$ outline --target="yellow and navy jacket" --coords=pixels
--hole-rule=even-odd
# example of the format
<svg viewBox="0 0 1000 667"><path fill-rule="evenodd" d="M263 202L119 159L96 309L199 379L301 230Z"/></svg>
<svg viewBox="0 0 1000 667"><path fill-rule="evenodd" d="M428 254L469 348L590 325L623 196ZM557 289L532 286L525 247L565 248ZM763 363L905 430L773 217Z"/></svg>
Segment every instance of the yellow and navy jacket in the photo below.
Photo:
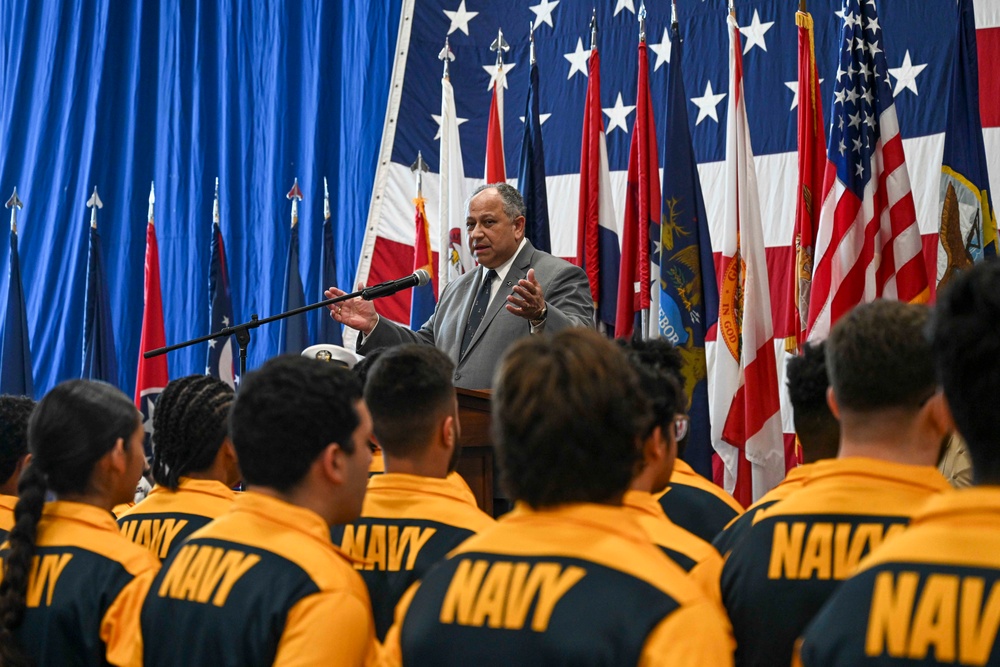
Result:
<svg viewBox="0 0 1000 667"><path fill-rule="evenodd" d="M149 549L162 561L177 549L188 536L214 519L227 512L237 494L219 481L181 478L176 491L158 485L154 486L147 497L120 515L118 521L121 533L130 540Z"/></svg>
<svg viewBox="0 0 1000 667"><path fill-rule="evenodd" d="M908 528L862 561L857 574L843 584L806 630L801 648L801 664L838 666L955 664L960 665L1000 665L1000 645L996 642L1000 619L1000 487L975 487L941 494L925 504L913 518Z"/></svg>
<svg viewBox="0 0 1000 667"><path fill-rule="evenodd" d="M807 464L796 467L789 471L781 482L749 507L746 512L733 519L715 538L712 543L716 550L724 556L728 556L735 544L741 541L751 526L758 511L766 509L801 488L813 469L813 464Z"/></svg>
<svg viewBox="0 0 1000 667"><path fill-rule="evenodd" d="M529 665L732 665L732 638L724 615L687 575L651 543L636 521L620 507L577 503L534 512L520 503L495 526L467 540L406 593L397 607L396 620L385 641L385 664L457 666Z"/></svg>
<svg viewBox="0 0 1000 667"><path fill-rule="evenodd" d="M14 631L19 644L37 665L140 665L141 643L138 638L138 617L143 600L160 563L148 552L119 536L113 516L105 509L77 502L57 501L45 504L36 535L36 551L29 576L26 611L23 623ZM0 556L6 557L6 545Z"/></svg>
<svg viewBox="0 0 1000 667"><path fill-rule="evenodd" d="M14 524L14 509L18 500L17 496L11 496L0 494L0 544L6 541L8 535Z"/></svg>
<svg viewBox="0 0 1000 667"><path fill-rule="evenodd" d="M801 489L754 516L752 525L742 541L735 545L724 565L721 582L723 601L733 625L737 643L736 661L740 665L785 665L791 662L794 641L842 581L854 573L861 559L893 535L901 532L914 512L933 496L950 488L944 478L933 467L900 464L860 457L818 461Z"/></svg>
<svg viewBox="0 0 1000 667"><path fill-rule="evenodd" d="M624 508L637 522L653 543L688 574L702 589L706 595L721 606L720 580L723 563L722 557L714 547L700 538L678 526L669 520L654 495L646 492L631 490L626 492L623 501Z"/></svg>
<svg viewBox="0 0 1000 667"><path fill-rule="evenodd" d="M369 596L349 557L330 542L329 526L314 512L250 490L239 495L228 512L194 534L166 561L153 583L142 610L141 621L145 665L280 665L299 664L362 665L377 658Z"/></svg>
<svg viewBox="0 0 1000 667"><path fill-rule="evenodd" d="M675 463L669 486L657 498L669 519L676 524L707 542L711 542L718 533L732 520L743 512L742 506L720 487L698 474L685 462L678 458Z"/></svg>
<svg viewBox="0 0 1000 667"><path fill-rule="evenodd" d="M370 478L360 519L351 524L334 527L331 532L331 540L354 558L370 594L378 639L383 640L392 622L396 604L408 588L451 551L469 537L496 524L494 519L479 509L473 498L451 479L440 479L396 473L387 473Z"/></svg>

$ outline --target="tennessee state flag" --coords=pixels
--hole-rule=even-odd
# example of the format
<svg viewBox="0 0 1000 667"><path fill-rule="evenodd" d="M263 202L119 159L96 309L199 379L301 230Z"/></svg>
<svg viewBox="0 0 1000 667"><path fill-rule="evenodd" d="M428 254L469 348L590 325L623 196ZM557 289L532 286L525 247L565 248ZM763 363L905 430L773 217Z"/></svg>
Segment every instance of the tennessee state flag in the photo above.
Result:
<svg viewBox="0 0 1000 667"><path fill-rule="evenodd" d="M433 278L434 274L434 265L429 232L425 209L425 199L419 196L413 200L415 207L415 226L416 232L414 248L414 272L423 269ZM414 287L411 295L410 328L418 331L424 323L430 318L435 308L436 300L433 279L425 285Z"/></svg>
<svg viewBox="0 0 1000 667"><path fill-rule="evenodd" d="M505 78L501 66L493 83L493 92L489 114L486 149L485 179L487 183L506 182L505 159L503 140L503 94Z"/></svg>
<svg viewBox="0 0 1000 667"><path fill-rule="evenodd" d="M155 199L152 184L151 186L146 234L146 245L144 291L144 308L135 394L135 402L142 415L146 438L145 444L147 456L151 455L150 438L153 432L153 417L156 401L169 380L167 358L165 354L147 359L143 356L145 352L165 346L165 333L163 316L158 248L154 222L153 206Z"/></svg>

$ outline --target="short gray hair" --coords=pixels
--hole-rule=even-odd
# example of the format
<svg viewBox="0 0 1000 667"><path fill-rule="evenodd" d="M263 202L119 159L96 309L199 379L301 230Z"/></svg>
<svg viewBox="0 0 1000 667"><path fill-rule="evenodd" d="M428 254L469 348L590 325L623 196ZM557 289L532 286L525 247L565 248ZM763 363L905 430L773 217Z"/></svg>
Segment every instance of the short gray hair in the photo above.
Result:
<svg viewBox="0 0 1000 667"><path fill-rule="evenodd" d="M512 186L504 182L483 184L475 189L466 202L465 207L468 216L471 200L480 193L488 189L492 189L496 190L502 199L504 212L507 217L512 221L518 217L526 217L526 207L523 199L519 191Z"/></svg>

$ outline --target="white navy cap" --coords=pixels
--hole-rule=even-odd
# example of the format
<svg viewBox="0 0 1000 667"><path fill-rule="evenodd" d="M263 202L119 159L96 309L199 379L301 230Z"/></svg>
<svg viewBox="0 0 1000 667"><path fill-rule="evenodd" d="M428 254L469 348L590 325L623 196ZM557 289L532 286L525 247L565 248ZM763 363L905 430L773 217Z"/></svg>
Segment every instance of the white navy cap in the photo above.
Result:
<svg viewBox="0 0 1000 667"><path fill-rule="evenodd" d="M307 348L300 354L302 356L323 361L328 361L340 364L351 370L362 357L351 351L343 347L331 344L317 344Z"/></svg>

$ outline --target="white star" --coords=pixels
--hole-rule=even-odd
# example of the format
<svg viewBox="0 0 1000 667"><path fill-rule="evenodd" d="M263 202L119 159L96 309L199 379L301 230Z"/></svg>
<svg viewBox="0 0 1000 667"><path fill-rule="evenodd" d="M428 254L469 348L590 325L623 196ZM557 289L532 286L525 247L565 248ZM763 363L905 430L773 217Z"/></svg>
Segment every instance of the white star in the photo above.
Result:
<svg viewBox="0 0 1000 667"><path fill-rule="evenodd" d="M889 68L888 72L896 81L896 85L894 89L893 95L897 97L903 89L908 89L912 91L914 95L919 95L916 83L916 77L926 68L927 64L917 65L912 65L911 58L908 50L904 53L904 58L901 66L897 68Z"/></svg>
<svg viewBox="0 0 1000 667"><path fill-rule="evenodd" d="M436 134L434 140L440 139L441 135L441 128L442 116L434 114L432 114L432 119L438 124L438 129ZM456 127L460 127L464 123L468 121L468 118L464 118L456 117Z"/></svg>
<svg viewBox="0 0 1000 667"><path fill-rule="evenodd" d="M876 17L869 19L866 29L872 31L875 35L880 29L878 22L878 18Z"/></svg>
<svg viewBox="0 0 1000 667"><path fill-rule="evenodd" d="M873 41L868 44L868 48L871 58L874 58L876 54L883 51L877 46L877 41ZM878 70L875 71L878 73Z"/></svg>
<svg viewBox="0 0 1000 667"><path fill-rule="evenodd" d="M609 135L616 127L620 127L627 135L628 131L626 122L628 116L637 107L631 106L623 105L622 96L619 92L617 98L614 108L604 108L603 113L608 116L609 121L606 130L606 135Z"/></svg>
<svg viewBox="0 0 1000 667"><path fill-rule="evenodd" d="M154 428L153 424L155 408L155 402L147 396L145 399L147 404L147 419L143 423L143 428L146 433L151 434L154 432Z"/></svg>
<svg viewBox="0 0 1000 667"><path fill-rule="evenodd" d="M613 15L615 16L624 9L631 11L634 15L635 11L633 0L617 0L616 6Z"/></svg>
<svg viewBox="0 0 1000 667"><path fill-rule="evenodd" d="M874 98L871 88L867 88L864 93L861 97L867 102L869 106L871 106Z"/></svg>
<svg viewBox="0 0 1000 667"><path fill-rule="evenodd" d="M552 115L551 113L540 113L539 116L540 126L544 124ZM523 124L525 121L525 116L518 116Z"/></svg>
<svg viewBox="0 0 1000 667"><path fill-rule="evenodd" d="M861 148L861 140L859 139L852 139L854 146L853 150L856 152L860 152Z"/></svg>
<svg viewBox="0 0 1000 667"><path fill-rule="evenodd" d="M472 18L478 15L479 12L470 12L466 10L466 0L461 0L458 9L455 11L443 10L446 15L451 21L449 29L447 34L449 35L457 30L461 30L464 34L469 35L469 30L468 25Z"/></svg>
<svg viewBox="0 0 1000 667"><path fill-rule="evenodd" d="M842 138L839 144L839 152L843 155L845 154L846 146Z"/></svg>
<svg viewBox="0 0 1000 667"><path fill-rule="evenodd" d="M864 171L863 165L859 162L856 166L856 172L859 177L863 176L863 169Z"/></svg>
<svg viewBox="0 0 1000 667"><path fill-rule="evenodd" d="M859 69L859 74L866 78L870 76L870 71L868 67L867 63L862 62Z"/></svg>
<svg viewBox="0 0 1000 667"><path fill-rule="evenodd" d="M850 115L849 127L859 127L861 120L861 116L860 112Z"/></svg>
<svg viewBox="0 0 1000 667"><path fill-rule="evenodd" d="M834 12L836 16L843 20L845 18L844 13L845 10L843 8Z"/></svg>
<svg viewBox="0 0 1000 667"><path fill-rule="evenodd" d="M876 124L876 118L874 114L868 114L864 122L872 129L874 129Z"/></svg>
<svg viewBox="0 0 1000 667"><path fill-rule="evenodd" d="M240 376L235 374L234 375L234 384L237 386L239 386L240 382Z"/></svg>
<svg viewBox="0 0 1000 667"><path fill-rule="evenodd" d="M726 95L726 93L714 94L710 79L707 83L704 95L700 97L694 97L689 100L698 107L699 113L696 122L696 126L707 117L710 117L718 123L719 121L716 108L719 103Z"/></svg>
<svg viewBox="0 0 1000 667"><path fill-rule="evenodd" d="M842 88L838 90L835 90L835 104L843 104L845 97L845 92Z"/></svg>
<svg viewBox="0 0 1000 667"><path fill-rule="evenodd" d="M571 79L575 72L581 72L585 77L589 76L588 67L588 63L591 52L590 50L584 50L582 43L582 38L578 38L576 49L573 53L564 54L564 58L570 61L571 67L567 79Z"/></svg>
<svg viewBox="0 0 1000 667"><path fill-rule="evenodd" d="M216 345L216 339L212 339L208 341L209 347L210 349L214 349Z"/></svg>
<svg viewBox="0 0 1000 667"><path fill-rule="evenodd" d="M654 71L658 70L661 65L670 62L670 58L672 46L669 36L668 28L664 28L662 41L658 44L649 44L649 48L655 53L657 57L656 62L654 67Z"/></svg>
<svg viewBox="0 0 1000 667"><path fill-rule="evenodd" d="M794 110L798 106L799 100L799 85L798 81L792 81L790 82L785 82L786 87L787 87L793 91L793 99L789 110ZM819 79L819 83L822 84L826 79ZM835 96L837 94L835 91Z"/></svg>
<svg viewBox="0 0 1000 667"><path fill-rule="evenodd" d="M740 32L746 36L747 40L744 48L743 55L747 54L752 47L758 46L767 53L767 48L764 36L767 32L774 24L774 22L761 23L758 12L755 8L750 26L739 28Z"/></svg>
<svg viewBox="0 0 1000 667"><path fill-rule="evenodd" d="M507 75L516 65L516 63L504 63L502 68L496 64L492 65L486 65L482 66L485 71L490 74L490 80L487 86L487 90L492 90L495 80L499 79L503 89L507 89Z"/></svg>
<svg viewBox="0 0 1000 667"><path fill-rule="evenodd" d="M210 367L206 366L205 373L203 374L208 375L210 374Z"/></svg>
<svg viewBox="0 0 1000 667"><path fill-rule="evenodd" d="M223 315L221 319L223 326L229 326L230 322L228 317L224 315Z"/></svg>
<svg viewBox="0 0 1000 667"><path fill-rule="evenodd" d="M560 0L541 0L540 4L528 8L536 15L534 21L533 28L537 30L540 25L544 23L548 24L550 27L554 27L552 13L555 7L559 4Z"/></svg>
<svg viewBox="0 0 1000 667"><path fill-rule="evenodd" d="M847 90L846 95L846 101L849 103L855 103L859 96L857 92L852 88Z"/></svg>

